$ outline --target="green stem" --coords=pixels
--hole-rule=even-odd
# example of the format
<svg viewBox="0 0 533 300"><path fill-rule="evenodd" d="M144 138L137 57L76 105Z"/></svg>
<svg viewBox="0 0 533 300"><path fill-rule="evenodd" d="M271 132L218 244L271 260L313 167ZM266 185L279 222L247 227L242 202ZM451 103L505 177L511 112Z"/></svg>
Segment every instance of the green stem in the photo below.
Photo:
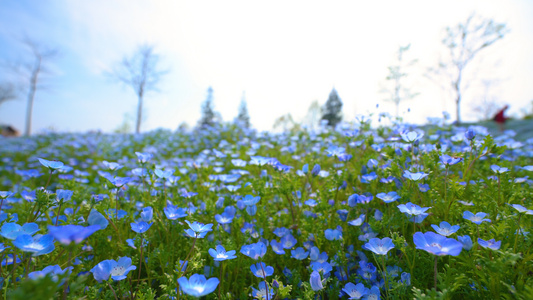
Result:
<svg viewBox="0 0 533 300"><path fill-rule="evenodd" d="M439 256L435 255L434 266L434 286L436 292L437 290L437 263L438 257Z"/></svg>
<svg viewBox="0 0 533 300"><path fill-rule="evenodd" d="M115 299L118 300L118 298L114 290L110 284L109 283L108 281L107 284L111 290L113 294Z"/></svg>

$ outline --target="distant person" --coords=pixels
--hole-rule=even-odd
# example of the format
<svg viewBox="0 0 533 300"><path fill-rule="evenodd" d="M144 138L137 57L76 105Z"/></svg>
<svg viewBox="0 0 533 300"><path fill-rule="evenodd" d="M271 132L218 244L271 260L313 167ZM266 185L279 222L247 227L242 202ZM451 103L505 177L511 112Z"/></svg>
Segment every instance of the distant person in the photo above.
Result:
<svg viewBox="0 0 533 300"><path fill-rule="evenodd" d="M493 119L498 125L501 132L502 130L503 132L506 119L507 119L504 114L505 112L509 107L508 105L505 105L501 110L497 112Z"/></svg>

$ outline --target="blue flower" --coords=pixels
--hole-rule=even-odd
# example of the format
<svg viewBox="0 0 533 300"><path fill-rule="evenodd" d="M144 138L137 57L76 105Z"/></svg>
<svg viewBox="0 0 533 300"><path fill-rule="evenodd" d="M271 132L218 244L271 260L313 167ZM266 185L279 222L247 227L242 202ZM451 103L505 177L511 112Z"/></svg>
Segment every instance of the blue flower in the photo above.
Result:
<svg viewBox="0 0 533 300"><path fill-rule="evenodd" d="M57 169L61 169L64 165L65 164L59 161L50 161L45 159L39 158L38 157L39 162L44 166L50 169L50 171L56 170Z"/></svg>
<svg viewBox="0 0 533 300"><path fill-rule="evenodd" d="M424 134L423 132L411 131L406 131L402 133L401 132L401 137L405 142L412 143L418 140L424 136Z"/></svg>
<svg viewBox="0 0 533 300"><path fill-rule="evenodd" d="M386 237L382 239L376 238L374 238L370 239L369 242L364 245L363 244L363 249L365 249L371 251L376 254L381 255L385 255L387 254L389 250L393 249L395 246L390 238Z"/></svg>
<svg viewBox="0 0 533 300"><path fill-rule="evenodd" d="M464 135L466 139L470 141L475 138L476 134L476 132L472 129L468 129L465 133Z"/></svg>
<svg viewBox="0 0 533 300"><path fill-rule="evenodd" d="M421 207L410 202L409 202L405 204L401 204L397 206L399 208L400 212L402 212L408 215L415 216L420 215L424 213L431 207Z"/></svg>
<svg viewBox="0 0 533 300"><path fill-rule="evenodd" d="M0 230L0 235L8 239L13 240L17 238L20 235L26 234L27 235L32 235L38 231L39 231L39 226L35 223L27 223L22 226L19 225L15 223L4 223Z"/></svg>
<svg viewBox="0 0 533 300"><path fill-rule="evenodd" d="M483 222L491 222L491 220L489 219L484 219L485 216L487 216L487 214L483 212L479 212L474 215L473 213L469 211L465 211L463 214L463 218L469 220L474 223L478 225L479 225Z"/></svg>
<svg viewBox="0 0 533 300"><path fill-rule="evenodd" d="M272 249L276 254L281 255L285 254L285 251L283 249L283 245L279 242L277 242L274 238L272 241L271 239L270 245L272 248Z"/></svg>
<svg viewBox="0 0 533 300"><path fill-rule="evenodd" d="M461 226L457 225L451 226L448 222L444 221L443 220L440 224L440 227L436 225L432 224L431 225L434 230L439 234L447 237L451 235L461 228L459 227Z"/></svg>
<svg viewBox="0 0 533 300"><path fill-rule="evenodd" d="M457 238L463 245L463 249L467 250L467 251L471 249L473 247L473 243L471 237L467 235L463 236L458 236Z"/></svg>
<svg viewBox="0 0 533 300"><path fill-rule="evenodd" d="M371 263L362 260L359 262L360 268L357 269L357 274L359 274L363 279L371 281L375 279L376 277L376 272L377 270L375 266Z"/></svg>
<svg viewBox="0 0 533 300"><path fill-rule="evenodd" d="M98 210L92 209L88 217L88 219L87 221L89 225L96 225L100 226L100 229L105 229L108 225L109 223L107 219L100 213L97 211Z"/></svg>
<svg viewBox="0 0 533 300"><path fill-rule="evenodd" d="M424 250L432 254L440 256L446 255L450 255L455 256L459 255L462 249L463 245L462 243L456 240L451 238L447 238L441 235L431 232L421 233L423 232L416 232L413 236L413 240L417 249Z"/></svg>
<svg viewBox="0 0 533 300"><path fill-rule="evenodd" d="M349 282L343 287L342 291L347 294L349 298L347 299L360 299L364 296L368 294L370 291L369 289L365 287L361 282L356 285L350 282Z"/></svg>
<svg viewBox="0 0 533 300"><path fill-rule="evenodd" d="M283 236L282 236L280 241L283 246L284 249L291 249L297 242L297 240L289 233L288 233Z"/></svg>
<svg viewBox="0 0 533 300"><path fill-rule="evenodd" d="M323 232L325 233L325 238L328 240L338 240L342 239L342 231L341 231L337 229L327 229Z"/></svg>
<svg viewBox="0 0 533 300"><path fill-rule="evenodd" d="M408 286L412 285L411 284L411 274L409 273L403 272L401 275L401 277L400 282L405 285Z"/></svg>
<svg viewBox="0 0 533 300"><path fill-rule="evenodd" d="M196 297L201 297L209 294L213 292L217 287L219 283L219 279L215 277L211 278L207 280L205 276L198 274L194 274L188 279L185 277L179 277L178 281L180 288L185 294Z"/></svg>
<svg viewBox="0 0 533 300"><path fill-rule="evenodd" d="M151 207L145 207L140 214L141 216L142 221L146 222L150 222L152 220L153 216L153 208Z"/></svg>
<svg viewBox="0 0 533 300"><path fill-rule="evenodd" d="M418 181L428 176L428 174L421 172L415 172L413 173L407 170L405 170L403 174L404 177L410 180L414 181Z"/></svg>
<svg viewBox="0 0 533 300"><path fill-rule="evenodd" d="M322 283L322 280L320 275L317 271L313 271L310 276L310 284L312 289L316 292L322 290L324 287Z"/></svg>
<svg viewBox="0 0 533 300"><path fill-rule="evenodd" d="M160 169L155 169L154 173L158 178L167 179L174 173L174 170L172 169L168 169L165 171L164 171Z"/></svg>
<svg viewBox="0 0 533 300"><path fill-rule="evenodd" d="M25 252L31 252L33 256L38 256L50 253L55 249L53 236L49 235L50 234L44 235L37 235L33 237L30 235L24 234L19 236L13 241L13 245Z"/></svg>
<svg viewBox="0 0 533 300"><path fill-rule="evenodd" d="M145 232L150 228L153 223L151 223L149 224L143 221L139 221L141 222L134 223L130 223L131 227L133 231L141 234Z"/></svg>
<svg viewBox="0 0 533 300"><path fill-rule="evenodd" d="M498 174L501 174L509 171L509 169L505 167L501 167L497 165L491 165L491 167L490 167L492 171Z"/></svg>
<svg viewBox="0 0 533 300"><path fill-rule="evenodd" d="M312 169L311 173L313 176L317 176L320 173L321 169L320 165L319 164L315 164L313 168Z"/></svg>
<svg viewBox="0 0 533 300"><path fill-rule="evenodd" d="M379 287L374 285L374 286L371 287L368 294L367 294L362 298L365 300L380 300L380 292Z"/></svg>
<svg viewBox="0 0 533 300"><path fill-rule="evenodd" d="M132 262L131 258L127 257L120 257L118 261L112 260L105 260L101 262L91 269L90 272L93 273L94 278L99 282L108 280L111 275L112 280L118 281L122 280L126 278L129 271L135 270L137 266L132 266Z"/></svg>
<svg viewBox="0 0 533 300"><path fill-rule="evenodd" d="M313 261L310 266L313 271L321 272L324 276L332 271L332 265L326 261L322 262L317 261Z"/></svg>
<svg viewBox="0 0 533 300"><path fill-rule="evenodd" d="M69 201L71 198L73 194L73 191L69 190L57 189L56 192L56 196L59 202L60 201Z"/></svg>
<svg viewBox="0 0 533 300"><path fill-rule="evenodd" d="M270 276L272 276L274 272L274 268L271 266L266 266L265 263L261 262L260 263L252 264L250 267L251 272L257 277L260 278L264 278Z"/></svg>
<svg viewBox="0 0 533 300"><path fill-rule="evenodd" d="M116 210L111 208L105 211L105 212L109 218L116 218L118 215L118 219L121 219L127 216L128 214L126 211L122 210L118 210L118 214Z"/></svg>
<svg viewBox="0 0 533 300"><path fill-rule="evenodd" d="M104 160L102 163L108 169L113 171L121 169L123 166L121 164L114 162L109 162Z"/></svg>
<svg viewBox="0 0 533 300"><path fill-rule="evenodd" d="M267 250L267 246L262 242L258 242L258 243L247 245L243 245L241 248L240 253L241 253L255 260L265 255Z"/></svg>
<svg viewBox="0 0 533 300"><path fill-rule="evenodd" d="M260 201L261 197L259 196L253 197L255 196L250 195L246 195L242 200L245 205L248 206L252 206L256 204Z"/></svg>
<svg viewBox="0 0 533 300"><path fill-rule="evenodd" d="M261 281L258 286L260 290L256 290L256 289L252 287L252 295L254 298L261 299L273 299L274 294L272 289L270 289L265 281Z"/></svg>
<svg viewBox="0 0 533 300"><path fill-rule="evenodd" d="M63 275L66 271L70 274L73 268L72 266L64 269L63 271L59 265L51 265L53 266L48 266L43 269L44 270L31 272L28 274L28 278L33 280L38 279L47 275L50 274L51 277L53 281L57 282L58 278L58 275Z"/></svg>
<svg viewBox="0 0 533 300"><path fill-rule="evenodd" d="M478 238L478 244L483 247L486 248L494 250L498 250L501 246L501 241L495 241L495 239L491 239L487 241L484 240L480 238Z"/></svg>
<svg viewBox="0 0 533 300"><path fill-rule="evenodd" d="M533 210L528 209L521 205L517 204L509 204L510 206L514 208L520 213L524 213L529 215L533 215Z"/></svg>
<svg viewBox="0 0 533 300"><path fill-rule="evenodd" d="M204 238L207 233L207 232L212 231L212 228L213 224L207 224L205 225L196 221L195 220L192 224L187 220L184 221L189 225L190 229L185 230L186 234L190 237L195 238Z"/></svg>
<svg viewBox="0 0 533 300"><path fill-rule="evenodd" d="M135 152L138 158L138 161L143 164L149 161L153 158L153 154L149 153L147 153Z"/></svg>
<svg viewBox="0 0 533 300"><path fill-rule="evenodd" d="M439 158L442 163L447 166L454 165L462 161L464 159L460 157L454 157L444 154L439 157Z"/></svg>
<svg viewBox="0 0 533 300"><path fill-rule="evenodd" d="M296 259L298 260L302 260L306 258L309 254L309 252L304 250L302 247L299 247L294 250L291 250L291 257Z"/></svg>
<svg viewBox="0 0 533 300"><path fill-rule="evenodd" d="M169 220L175 220L179 218L182 218L187 216L186 210L184 208L180 208L176 206L169 204L163 209L166 216Z"/></svg>
<svg viewBox="0 0 533 300"><path fill-rule="evenodd" d="M236 252L235 250L231 250L226 252L225 248L221 245L216 245L216 250L211 248L208 250L209 254L213 257L215 261L222 261L236 258L235 254Z"/></svg>
<svg viewBox="0 0 533 300"><path fill-rule="evenodd" d="M92 225L87 227L76 225L66 225L62 226L48 226L49 233L57 240L64 245L69 245L73 242L78 244L94 233L100 229L100 225Z"/></svg>
<svg viewBox="0 0 533 300"><path fill-rule="evenodd" d="M348 222L348 224L354 226L358 226L362 225L364 221L366 216L364 215L366 214L361 214L358 218Z"/></svg>
<svg viewBox="0 0 533 300"><path fill-rule="evenodd" d="M382 200L386 203L390 203L400 199L400 196L394 191L392 191L388 193L379 193L375 196L378 198Z"/></svg>

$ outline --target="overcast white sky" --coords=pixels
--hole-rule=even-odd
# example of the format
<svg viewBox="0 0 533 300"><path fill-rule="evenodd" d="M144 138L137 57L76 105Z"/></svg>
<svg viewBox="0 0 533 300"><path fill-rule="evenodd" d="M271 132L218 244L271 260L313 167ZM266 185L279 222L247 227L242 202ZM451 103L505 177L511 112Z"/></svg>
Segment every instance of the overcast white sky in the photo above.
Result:
<svg viewBox="0 0 533 300"><path fill-rule="evenodd" d="M437 64L439 55L447 54L441 43L445 27L463 22L473 12L506 24L510 30L504 39L481 52L471 70L476 79L465 94L462 105L463 119L472 121L476 116L471 110L472 104L483 95L480 79L499 79L490 92L499 104L511 104L510 114L517 114L533 100L533 1L523 0L495 1L162 1L103 0L88 1L27 1L1 0L0 5L0 62L14 63L28 60L31 56L19 41L25 35L51 47L57 47L62 54L49 65L53 74L45 79L49 90L37 92L34 106L33 133L49 128L61 131L83 131L98 129L108 132L118 127L128 115L133 126L137 100L134 91L109 79L104 73L126 55L131 55L139 44L153 43L161 57L161 67L170 71L162 80L158 92L147 93L145 100L146 118L141 129L145 131L161 127L175 129L182 121L194 126L200 117L200 108L209 86L213 86L215 108L227 122L234 119L244 90L253 127L263 130L271 129L275 118L290 112L295 120L301 120L314 99L324 104L333 86L344 103L343 111L346 120L352 120L357 113L376 112L375 105L380 104L379 111L394 112L394 105L385 101L379 91L399 45L412 44L406 58L418 59L417 67L410 71L413 88L421 94L417 98L401 104L401 111L412 110L405 118L409 121L420 123L431 117L441 116L442 110L454 111L454 105L449 94L423 76L426 69ZM18 101L7 102L0 106L0 123L12 124L23 132L26 105L25 91ZM8 68L3 70L0 80L10 75Z"/></svg>

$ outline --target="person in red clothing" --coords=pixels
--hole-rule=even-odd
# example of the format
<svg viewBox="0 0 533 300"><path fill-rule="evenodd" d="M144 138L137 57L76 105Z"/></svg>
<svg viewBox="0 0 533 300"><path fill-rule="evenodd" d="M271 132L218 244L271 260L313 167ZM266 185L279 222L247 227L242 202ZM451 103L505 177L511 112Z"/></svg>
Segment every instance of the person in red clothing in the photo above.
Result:
<svg viewBox="0 0 533 300"><path fill-rule="evenodd" d="M504 125L507 119L504 114L505 112L509 107L510 106L506 105L494 116L493 120L499 125L500 131L503 131L504 129Z"/></svg>

